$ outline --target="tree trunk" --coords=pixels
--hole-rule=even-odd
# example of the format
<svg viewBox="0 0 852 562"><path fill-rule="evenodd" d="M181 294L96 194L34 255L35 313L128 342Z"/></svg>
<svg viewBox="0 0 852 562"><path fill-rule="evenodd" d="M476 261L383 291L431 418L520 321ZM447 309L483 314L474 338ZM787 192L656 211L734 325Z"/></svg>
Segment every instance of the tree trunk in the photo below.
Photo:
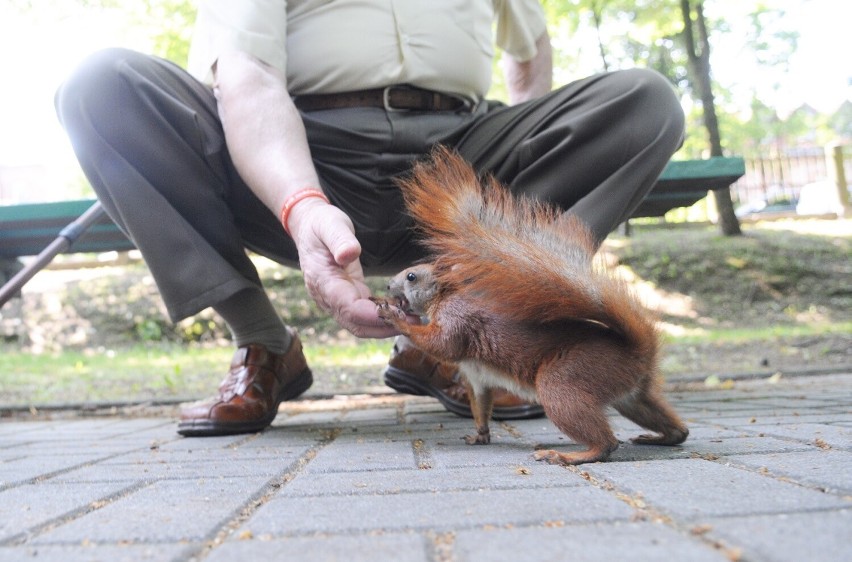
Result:
<svg viewBox="0 0 852 562"><path fill-rule="evenodd" d="M710 50L702 0L698 0L695 7L695 20L693 20L690 0L680 0L684 23L684 34L688 58L694 86L702 102L704 123L707 130L711 156L723 156L717 115L715 109L715 103L712 88L710 62ZM739 222L734 211L729 187L713 191L719 218L720 227L724 235L733 236L742 234ZM697 26L698 34L697 41L694 30Z"/></svg>
<svg viewBox="0 0 852 562"><path fill-rule="evenodd" d="M601 33L602 15L602 7L596 3L592 9L593 18L597 36L600 57L601 57L604 72L609 71L609 68L606 56L606 51L603 42Z"/></svg>

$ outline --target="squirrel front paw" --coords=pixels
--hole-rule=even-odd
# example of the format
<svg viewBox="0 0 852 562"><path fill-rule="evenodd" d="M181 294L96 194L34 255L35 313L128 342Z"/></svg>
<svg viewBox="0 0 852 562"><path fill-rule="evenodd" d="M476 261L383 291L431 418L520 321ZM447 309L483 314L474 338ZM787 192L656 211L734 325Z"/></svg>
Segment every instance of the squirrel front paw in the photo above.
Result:
<svg viewBox="0 0 852 562"><path fill-rule="evenodd" d="M375 298L371 297L371 299L377 306L377 314L386 324L399 327L401 325L405 325L406 314L399 308L393 304L388 300L384 298Z"/></svg>

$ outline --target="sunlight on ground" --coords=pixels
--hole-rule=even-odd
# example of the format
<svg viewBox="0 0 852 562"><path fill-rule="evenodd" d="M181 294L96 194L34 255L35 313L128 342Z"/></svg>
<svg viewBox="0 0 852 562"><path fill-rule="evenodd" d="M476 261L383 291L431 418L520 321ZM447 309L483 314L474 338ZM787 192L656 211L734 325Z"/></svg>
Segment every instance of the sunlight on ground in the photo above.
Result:
<svg viewBox="0 0 852 562"><path fill-rule="evenodd" d="M852 237L852 219L836 219L832 220L816 219L805 219L796 218L771 221L762 221L752 224L744 225L744 229L753 228L763 230L786 230L802 234L829 236Z"/></svg>
<svg viewBox="0 0 852 562"><path fill-rule="evenodd" d="M630 267L618 264L618 258L613 254L606 251L607 247L615 249L630 245L630 238L606 239L604 250L598 258L603 262L614 268L615 274L627 280L632 286L643 303L650 309L658 314L676 318L690 319L700 324L710 322L710 319L702 318L695 309L694 300L688 295L663 289L652 282L640 278ZM791 218L743 224L744 230L779 231L790 231L798 234L838 238L852 237L852 219L815 219ZM669 322L659 322L660 328L665 334L675 337L701 336L708 331L700 327L687 327ZM820 325L829 322L825 315L816 310L790 311L790 314L800 323L808 325Z"/></svg>
<svg viewBox="0 0 852 562"><path fill-rule="evenodd" d="M607 264L616 276L626 280L631 286L642 303L651 310L658 314L681 318L687 318L700 321L699 315L695 309L693 299L688 295L659 288L655 283L643 279L637 275L631 267L624 265L618 264L618 259L615 255L604 250L599 255L599 260ZM660 329L666 334L677 337L699 335L704 331L699 328L690 328L666 322L659 322ZM629 240L620 240L607 240L606 245L612 247L622 247L627 244Z"/></svg>

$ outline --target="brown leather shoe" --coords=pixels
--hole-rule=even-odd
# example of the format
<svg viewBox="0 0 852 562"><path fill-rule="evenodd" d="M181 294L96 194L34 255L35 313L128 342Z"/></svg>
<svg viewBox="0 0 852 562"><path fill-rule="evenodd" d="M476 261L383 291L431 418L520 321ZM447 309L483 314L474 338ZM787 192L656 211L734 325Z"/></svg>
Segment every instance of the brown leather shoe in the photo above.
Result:
<svg viewBox="0 0 852 562"><path fill-rule="evenodd" d="M439 400L448 411L463 417L472 417L467 387L460 379L458 368L455 364L440 362L416 348L406 337L401 336L396 339L390 358L388 366L384 372L385 383L398 392L421 396L429 395ZM503 389L495 389L492 416L494 420L529 419L544 416L543 408L538 404L527 402Z"/></svg>
<svg viewBox="0 0 852 562"><path fill-rule="evenodd" d="M249 345L239 348L234 354L229 371L219 388L219 395L210 399L186 405L182 409L177 432L186 436L213 436L257 432L268 426L276 416L280 402L296 398L308 389L313 381L312 374L307 365L298 336L293 332L292 345L286 354L271 353L262 345Z"/></svg>

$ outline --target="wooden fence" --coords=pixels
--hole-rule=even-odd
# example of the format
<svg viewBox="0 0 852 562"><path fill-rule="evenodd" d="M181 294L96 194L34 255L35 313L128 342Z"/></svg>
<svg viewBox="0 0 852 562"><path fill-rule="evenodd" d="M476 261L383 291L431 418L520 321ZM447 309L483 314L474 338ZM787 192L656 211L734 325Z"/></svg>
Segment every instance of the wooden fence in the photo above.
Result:
<svg viewBox="0 0 852 562"><path fill-rule="evenodd" d="M832 170L835 165L836 152L826 149L817 147L805 149L799 149L789 154L751 158L745 157L746 172L744 176L730 187L735 204L741 204L758 201L765 201L770 204L797 201L803 186L812 183L832 179ZM846 178L852 178L852 151L847 147L839 152Z"/></svg>

